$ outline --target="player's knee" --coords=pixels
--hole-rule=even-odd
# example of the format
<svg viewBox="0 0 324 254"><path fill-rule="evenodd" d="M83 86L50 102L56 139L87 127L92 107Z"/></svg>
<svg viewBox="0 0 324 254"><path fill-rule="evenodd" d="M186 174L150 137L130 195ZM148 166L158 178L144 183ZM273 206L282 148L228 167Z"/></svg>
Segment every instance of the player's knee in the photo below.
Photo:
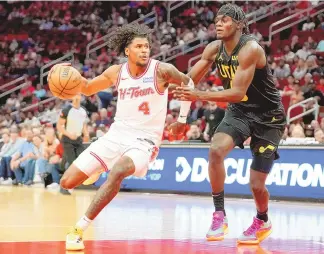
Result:
<svg viewBox="0 0 324 254"><path fill-rule="evenodd" d="M72 180L73 179L71 179L68 177L64 175L63 175L61 179L60 180L60 186L64 189L72 189L76 186L75 185Z"/></svg>
<svg viewBox="0 0 324 254"><path fill-rule="evenodd" d="M232 137L226 134L222 133L216 133L213 138L212 141L209 151L209 162L214 163L218 163L222 162L225 158L226 156L234 146Z"/></svg>
<svg viewBox="0 0 324 254"><path fill-rule="evenodd" d="M224 151L225 149L221 148L223 147L216 144L212 144L209 150L209 159L211 162L215 161L220 162L218 161L224 160L224 159L226 155Z"/></svg>
<svg viewBox="0 0 324 254"><path fill-rule="evenodd" d="M65 171L65 172L61 178L60 181L60 186L65 189L72 189L76 187L82 182L87 179L87 176L82 172L73 164Z"/></svg>
<svg viewBox="0 0 324 254"><path fill-rule="evenodd" d="M131 158L124 156L115 164L110 173L109 179L110 178L119 181L121 181L128 176L134 174L135 170L135 166Z"/></svg>
<svg viewBox="0 0 324 254"><path fill-rule="evenodd" d="M251 179L250 182L250 188L253 193L257 193L262 192L265 190L266 190L265 182L258 179Z"/></svg>

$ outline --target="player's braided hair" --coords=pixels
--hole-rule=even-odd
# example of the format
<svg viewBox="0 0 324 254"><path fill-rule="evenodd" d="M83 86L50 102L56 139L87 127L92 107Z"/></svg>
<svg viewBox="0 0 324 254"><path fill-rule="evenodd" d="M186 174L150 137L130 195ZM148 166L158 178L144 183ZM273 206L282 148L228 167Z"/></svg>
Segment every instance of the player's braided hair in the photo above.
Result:
<svg viewBox="0 0 324 254"><path fill-rule="evenodd" d="M243 31L241 31L245 34L249 34L248 22L247 21L246 16L242 8L235 4L228 3L228 4L223 5L219 10L217 14L217 16L219 15L223 15L231 17L233 20L239 23L243 24Z"/></svg>
<svg viewBox="0 0 324 254"><path fill-rule="evenodd" d="M151 41L150 34L154 31L147 26L143 24L135 23L129 23L131 24L124 25L121 27L117 28L109 42L108 46L112 48L114 50L120 55L124 55L125 53L124 51L127 46L131 43L134 38L139 38L137 37L149 39L148 40L150 45L151 45Z"/></svg>

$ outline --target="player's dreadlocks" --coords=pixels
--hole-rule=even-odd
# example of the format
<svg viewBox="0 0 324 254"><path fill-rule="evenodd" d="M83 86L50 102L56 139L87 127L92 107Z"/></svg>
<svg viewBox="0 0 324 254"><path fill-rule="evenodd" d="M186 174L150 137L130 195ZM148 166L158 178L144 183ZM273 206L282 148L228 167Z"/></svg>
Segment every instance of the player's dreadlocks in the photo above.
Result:
<svg viewBox="0 0 324 254"><path fill-rule="evenodd" d="M218 10L217 16L219 15L223 15L231 17L233 20L239 23L243 24L243 31L241 31L245 34L249 34L248 22L247 21L244 11L238 5L229 3L224 5Z"/></svg>
<svg viewBox="0 0 324 254"><path fill-rule="evenodd" d="M131 43L133 39L139 37L148 39L150 45L151 45L151 41L150 34L154 31L147 26L143 24L135 23L131 23L118 28L117 28L109 43L109 47L113 48L120 55L124 55L125 53L124 51L127 46Z"/></svg>

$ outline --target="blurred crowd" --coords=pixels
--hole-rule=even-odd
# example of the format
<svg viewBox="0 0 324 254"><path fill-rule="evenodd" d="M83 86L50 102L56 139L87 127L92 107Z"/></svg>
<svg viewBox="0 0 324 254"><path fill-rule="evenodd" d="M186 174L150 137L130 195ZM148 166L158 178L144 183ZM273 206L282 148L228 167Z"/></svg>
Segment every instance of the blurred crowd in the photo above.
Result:
<svg viewBox="0 0 324 254"><path fill-rule="evenodd" d="M113 5L108 2L64 2L26 2L12 1L0 3L0 86L24 74L27 84L23 88L0 99L1 104L0 125L2 129L14 126L21 128L28 126L38 128L43 125L55 127L60 111L66 102L55 100L40 104L53 97L46 86L40 86L40 68L45 64L69 52L74 52L75 58L73 65L87 78L92 78L101 73L110 65L119 62L116 53L104 47L90 55L89 59L85 59L87 43L111 32L117 27L138 19L153 11L157 18L150 23L151 16L145 20L156 30L153 35L152 56L161 53L170 54L170 48L180 45L192 46L191 41L198 39L209 41L215 40L214 16L222 2L190 2L172 11L170 21L167 14L168 2L139 1L117 2ZM281 91L285 108L311 97L315 98L319 106L324 106L324 62L323 58L324 42L322 37L324 26L323 15L316 15L298 24L294 30L282 33L269 44L267 34L262 28L270 19L263 19L250 27L251 32L265 49L278 87ZM226 103L203 103L198 101L193 103L185 139L198 141L209 142L213 131L221 120L226 108ZM88 98L83 98L82 104L87 110L89 119L88 126L91 137L99 137L108 131L114 117L117 91L112 88ZM295 121L287 127L286 136L292 138L312 138L312 142L323 142L323 125L320 119L316 119L311 115ZM215 91L221 89L221 83L214 66L199 85L199 89ZM167 127L177 118L180 104L170 96L169 107L163 140L171 142L177 138L169 136ZM258 15L265 14L267 5L273 2L236 2L248 13L256 10ZM295 2L288 8L269 18L283 17L310 6L305 2ZM28 110L21 110L31 105L39 105ZM310 102L307 108L313 106Z"/></svg>
<svg viewBox="0 0 324 254"><path fill-rule="evenodd" d="M18 127L17 125L13 125L9 128L2 128L2 140L0 152L1 163L0 166L0 184L5 185L31 185L38 182L45 182L45 187L52 188L58 187L61 176L65 169L62 167L63 149L56 132L52 126L39 125L37 126Z"/></svg>

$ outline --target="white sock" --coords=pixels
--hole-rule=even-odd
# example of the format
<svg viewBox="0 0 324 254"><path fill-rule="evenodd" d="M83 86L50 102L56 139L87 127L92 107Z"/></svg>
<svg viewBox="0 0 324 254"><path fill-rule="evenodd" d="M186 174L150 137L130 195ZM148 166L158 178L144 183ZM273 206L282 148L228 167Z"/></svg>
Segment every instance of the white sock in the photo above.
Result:
<svg viewBox="0 0 324 254"><path fill-rule="evenodd" d="M76 227L80 228L84 231L88 228L92 221L93 220L91 220L85 216L84 216L77 222Z"/></svg>

